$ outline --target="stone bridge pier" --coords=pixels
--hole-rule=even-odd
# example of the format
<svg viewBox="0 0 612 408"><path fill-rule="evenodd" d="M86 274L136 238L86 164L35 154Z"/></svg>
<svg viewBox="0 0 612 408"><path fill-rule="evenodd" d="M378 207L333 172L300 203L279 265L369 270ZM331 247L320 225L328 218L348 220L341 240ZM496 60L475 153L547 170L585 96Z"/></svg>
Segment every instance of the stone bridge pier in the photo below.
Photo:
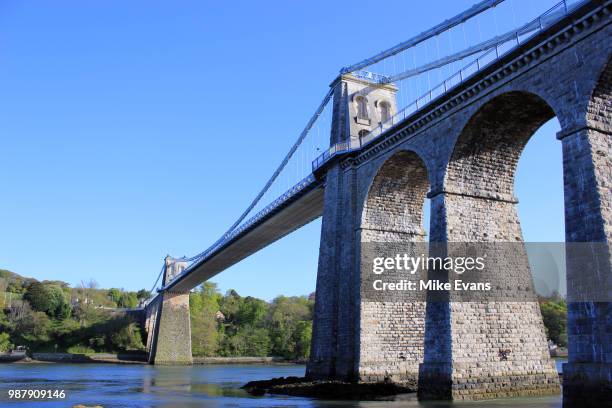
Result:
<svg viewBox="0 0 612 408"><path fill-rule="evenodd" d="M516 167L526 144L541 125L556 117L562 130L556 135L562 146L566 240L569 360L564 369L564 402L609 400L612 374L611 272L612 206L612 85L610 5L593 0L566 20L526 41L520 48L494 63L411 118L360 149L332 158L319 172L325 184L312 345L307 377L371 382L376 381L418 382L420 399L474 399L558 393L561 387L554 363L549 355L544 327L537 299L521 295L533 292L533 278L527 258L514 189ZM488 261L497 266L494 276L483 274L503 296L488 299L466 298L454 293L408 297L400 302L373 296L367 287L373 266L367 262L377 250L384 254L397 248L423 248L432 255L453 255L459 242L512 249ZM395 111L395 88L342 74L332 85L334 92L331 144L350 144L381 121L381 101ZM599 246L587 263L574 249L577 243ZM432 268L425 276L451 282L455 278L449 271ZM422 219L426 196L430 199L430 220ZM429 239L425 236L423 226L429 226Z"/></svg>
<svg viewBox="0 0 612 408"><path fill-rule="evenodd" d="M149 354L149 364L192 364L191 333L189 299L189 291L163 291L147 307L145 313L145 327L147 334L147 350ZM167 256L165 260L165 266L162 287L187 266L187 262L182 258L177 259Z"/></svg>

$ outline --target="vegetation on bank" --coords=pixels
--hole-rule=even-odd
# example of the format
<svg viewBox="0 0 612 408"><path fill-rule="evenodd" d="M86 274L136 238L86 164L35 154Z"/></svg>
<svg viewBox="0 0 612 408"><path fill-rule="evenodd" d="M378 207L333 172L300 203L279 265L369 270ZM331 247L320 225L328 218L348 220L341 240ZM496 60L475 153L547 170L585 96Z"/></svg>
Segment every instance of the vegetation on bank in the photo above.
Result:
<svg viewBox="0 0 612 408"><path fill-rule="evenodd" d="M548 298L540 298L539 302L547 337L550 340L560 347L567 347L567 342L568 338L567 331L567 305L565 299L564 299L558 295L554 295Z"/></svg>
<svg viewBox="0 0 612 408"><path fill-rule="evenodd" d="M214 283L207 282L190 294L190 302L192 333L192 351L194 356L212 357L217 356L231 357L238 356L276 356L291 359L306 359L309 355L314 304L314 295L295 297L278 296L271 302L252 297L242 297L232 289L222 296Z"/></svg>
<svg viewBox="0 0 612 408"><path fill-rule="evenodd" d="M76 289L61 281L39 281L21 276L6 270L0 270L0 351L5 351L17 345L27 346L30 351L65 352L84 354L99 352L119 352L144 350L144 333L137 323L116 310L123 308L133 308L150 295L147 291L130 292L115 288L102 289L93 281L82 283ZM190 294L193 355L202 357L275 356L291 359L303 359L308 357L312 329L313 297L288 297L280 296L270 302L252 297L241 297L232 289L222 296L213 283L205 283Z"/></svg>
<svg viewBox="0 0 612 408"><path fill-rule="evenodd" d="M27 346L30 351L55 351L88 354L96 352L120 352L144 350L143 332L139 324L116 310L135 307L150 294L146 291L130 292L114 288L101 290L93 280L73 288L61 281L38 281L0 269L0 353L18 345ZM190 301L193 355L197 357L238 357L245 356L260 357L273 356L291 359L305 359L309 357L315 295L295 297L278 296L271 302L249 296L242 297L232 289L222 296L214 283L206 282L190 294ZM539 300L547 337L560 347L567 347L567 304L559 295Z"/></svg>
<svg viewBox="0 0 612 408"><path fill-rule="evenodd" d="M136 307L140 299L148 298L148 291L128 292L117 289L106 290L100 289L94 281L83 283L76 288L71 288L67 283L60 281L39 281L21 276L10 271L0 270L0 351L6 351L17 345L27 346L30 351L55 351L79 353L110 352L119 352L144 350L141 331L137 324L116 309Z"/></svg>

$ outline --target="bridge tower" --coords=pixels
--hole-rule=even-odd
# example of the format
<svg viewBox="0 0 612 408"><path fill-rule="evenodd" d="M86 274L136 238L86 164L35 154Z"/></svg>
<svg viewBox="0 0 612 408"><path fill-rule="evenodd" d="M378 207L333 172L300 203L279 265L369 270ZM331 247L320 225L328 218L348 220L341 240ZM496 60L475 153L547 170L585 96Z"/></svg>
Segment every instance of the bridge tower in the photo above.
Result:
<svg viewBox="0 0 612 408"><path fill-rule="evenodd" d="M371 213L372 217L362 216L356 203L359 189L354 170L343 168L345 161L330 164L326 171L323 215L316 290L316 308L310 359L307 369L307 377L323 379L332 378L363 381L415 381L422 355L422 344L424 324L424 303L417 301L406 304L378 302L366 298L362 285L360 248L390 238L403 242L419 242L425 240L421 227L399 226L380 229L376 219L380 214ZM396 113L396 89L394 85L375 82L368 76L341 75L330 85L333 89L333 114L330 145L341 143L357 147L368 141L367 134Z"/></svg>
<svg viewBox="0 0 612 408"><path fill-rule="evenodd" d="M146 326L150 327L147 344L149 351L149 362L155 364L192 364L190 315L189 302L189 291L184 292L168 290L161 292L156 304L146 308L155 310L151 313L147 313L147 318L152 321ZM162 284L162 288L179 274L189 265L185 258L173 258L168 255L165 259L165 266Z"/></svg>

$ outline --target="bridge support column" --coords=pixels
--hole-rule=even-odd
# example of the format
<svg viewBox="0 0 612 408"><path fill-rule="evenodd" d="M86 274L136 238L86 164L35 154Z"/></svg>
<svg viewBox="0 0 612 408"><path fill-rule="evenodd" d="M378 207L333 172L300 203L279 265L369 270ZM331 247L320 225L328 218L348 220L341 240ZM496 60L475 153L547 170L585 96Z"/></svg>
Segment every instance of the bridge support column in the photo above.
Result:
<svg viewBox="0 0 612 408"><path fill-rule="evenodd" d="M563 382L564 404L571 405L577 402L587 406L595 406L609 399L612 391L612 305L610 298L612 291L612 260L610 250L610 243L612 239L612 186L612 135L608 132L585 128L571 133L558 134L563 143L565 199L565 214L567 251L568 345L568 362L563 369ZM580 255L580 245L590 245L596 257L586 262Z"/></svg>
<svg viewBox="0 0 612 408"><path fill-rule="evenodd" d="M310 359L307 367L306 376L315 379L335 379L352 380L356 379L355 366L355 331L354 326L357 315L354 287L355 256L350 253L354 250L354 225L341 221L352 218L346 205L351 202L347 189L345 176L338 165L327 171L318 268L316 290L315 311Z"/></svg>
<svg viewBox="0 0 612 408"><path fill-rule="evenodd" d="M541 395L559 392L559 380L555 365L549 355L545 333L538 303L534 296L532 279L527 257L523 247L521 233L515 206L512 198L478 196L441 191L432 194L431 256L466 256L461 243L479 243L474 245L488 245L485 272L471 271L465 277L446 270L429 270L430 278L451 282L453 288L454 280L465 279L475 282L491 282L494 294L481 297L473 294L451 291L442 296L429 292L426 315L424 362L420 365L418 394L420 399L483 399L527 395ZM523 298L528 292L532 295Z"/></svg>
<svg viewBox="0 0 612 408"><path fill-rule="evenodd" d="M177 364L192 364L191 335L190 319L189 296L189 292L164 292L160 294L161 298L151 346L150 357L150 362L154 364L164 364L168 365Z"/></svg>
<svg viewBox="0 0 612 408"><path fill-rule="evenodd" d="M154 321L150 344L149 355L149 362L153 364L192 364L191 333L189 297L189 291L170 291L162 291L158 296L156 311L153 315ZM165 259L165 265L162 283L163 287L170 282L188 266L185 258L173 258L168 255Z"/></svg>
<svg viewBox="0 0 612 408"><path fill-rule="evenodd" d="M375 378L366 376L360 366L361 340L360 336L363 313L360 297L360 267L358 231L360 223L358 219L357 203L359 195L354 169L335 163L328 168L326 174L324 204L316 290L316 300L311 353L306 374L308 378L355 380L370 380ZM387 114L396 111L395 95L398 90L393 85L373 83L350 75L342 75L330 85L334 90L330 144L343 143L352 147L358 147L364 134L386 119L382 113L385 107Z"/></svg>

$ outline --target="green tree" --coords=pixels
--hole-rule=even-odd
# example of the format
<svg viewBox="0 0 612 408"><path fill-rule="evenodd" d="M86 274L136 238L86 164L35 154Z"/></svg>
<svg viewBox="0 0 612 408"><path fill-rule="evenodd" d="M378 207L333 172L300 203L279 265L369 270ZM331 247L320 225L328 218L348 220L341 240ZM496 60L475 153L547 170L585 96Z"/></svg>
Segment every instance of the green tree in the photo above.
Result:
<svg viewBox="0 0 612 408"><path fill-rule="evenodd" d="M220 305L220 309L223 314L228 321L234 321L236 315L239 309L242 302L242 299L239 295L235 290L231 289L232 290L227 291L225 295L222 299Z"/></svg>
<svg viewBox="0 0 612 408"><path fill-rule="evenodd" d="M142 288L144 289L139 290L136 295L139 301L148 299L151 295L151 292Z"/></svg>
<svg viewBox="0 0 612 408"><path fill-rule="evenodd" d="M296 330L294 338L296 344L295 351L295 358L304 359L308 359L310 355L310 349L312 334L312 321L299 321L296 326Z"/></svg>
<svg viewBox="0 0 612 408"><path fill-rule="evenodd" d="M134 323L130 323L120 328L111 334L111 345L113 349L118 350L130 351L139 350L144 350L144 347L138 326Z"/></svg>
<svg viewBox="0 0 612 408"><path fill-rule="evenodd" d="M28 301L34 310L40 312L44 312L51 317L62 318L66 318L70 316L71 310L71 306L66 294L62 288L55 284L45 284L38 282L32 282L29 285L23 298Z"/></svg>
<svg viewBox="0 0 612 408"><path fill-rule="evenodd" d="M565 300L559 297L554 297L539 302L547 337L556 344L562 347L567 347L567 306Z"/></svg>
<svg viewBox="0 0 612 408"><path fill-rule="evenodd" d="M35 311L46 312L52 308L52 301L50 292L47 287L43 284L39 282L33 282L29 284L24 295L24 299L28 301L30 305Z"/></svg>
<svg viewBox="0 0 612 408"><path fill-rule="evenodd" d="M133 308L137 307L138 303L138 300L135 292L122 292L120 296L119 300L117 303L118 307L125 308Z"/></svg>
<svg viewBox="0 0 612 408"><path fill-rule="evenodd" d="M12 341L18 345L28 345L31 349L36 347L49 342L50 338L51 321L46 313L33 310L26 301L18 307L12 308L9 314L8 318L12 331Z"/></svg>
<svg viewBox="0 0 612 408"><path fill-rule="evenodd" d="M222 335L218 327L218 323L215 315L219 308L219 294L214 283L205 282L198 290L190 294L192 353L196 356L216 356L219 348L219 340Z"/></svg>
<svg viewBox="0 0 612 408"><path fill-rule="evenodd" d="M271 349L271 342L266 329L262 328L254 328L250 326L244 326L246 327L241 327L231 336L227 336L223 339L223 343L221 349L221 355L226 356L268 356Z"/></svg>
<svg viewBox="0 0 612 408"><path fill-rule="evenodd" d="M122 292L120 289L114 288L112 288L107 291L107 295L109 299L115 303L117 306L119 303L121 298Z"/></svg>
<svg viewBox="0 0 612 408"><path fill-rule="evenodd" d="M301 322L307 322L312 320L311 311L309 304L309 300L305 297L290 297L280 296L274 299L270 308L269 323L270 336L272 341L272 353L276 355L291 359L298 358L302 358L305 351L303 346L298 346L298 342L305 334L303 324L299 327Z"/></svg>
<svg viewBox="0 0 612 408"><path fill-rule="evenodd" d="M12 344L10 342L10 337L9 333L5 332L1 332L3 333L0 333L0 352L5 352L11 349L12 348Z"/></svg>
<svg viewBox="0 0 612 408"><path fill-rule="evenodd" d="M65 319L70 317L72 311L72 307L70 303L69 298L65 290L61 287L54 284L47 286L51 299L51 309L46 313L53 317L60 319Z"/></svg>
<svg viewBox="0 0 612 408"><path fill-rule="evenodd" d="M234 324L241 326L263 327L268 310L268 304L264 301L250 296L245 298L242 298L238 305L237 310L233 317Z"/></svg>

